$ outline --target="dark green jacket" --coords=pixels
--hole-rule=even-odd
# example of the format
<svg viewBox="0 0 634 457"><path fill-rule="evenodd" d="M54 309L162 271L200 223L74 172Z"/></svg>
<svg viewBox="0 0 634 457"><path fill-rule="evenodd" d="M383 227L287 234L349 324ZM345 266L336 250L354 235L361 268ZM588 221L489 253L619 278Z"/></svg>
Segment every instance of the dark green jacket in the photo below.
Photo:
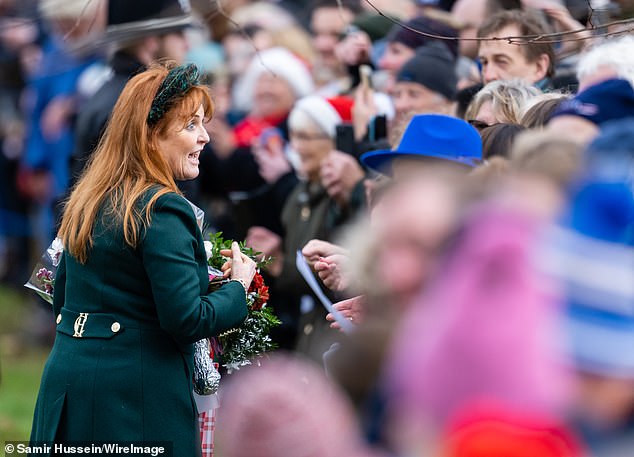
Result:
<svg viewBox="0 0 634 457"><path fill-rule="evenodd" d="M200 339L213 336L240 324L247 315L245 293L240 283L232 282L207 296L208 277L203 239L190 204L178 194L170 193L159 198L153 211L152 219L137 248L133 249L124 242L122 230L102 211L93 233L94 243L87 262L82 265L69 255L64 255L57 272L54 295L54 309L57 321L56 340L44 370L36 407L31 439L35 441L75 442L80 441L168 441L173 443L174 456L192 457L200 454L197 413L192 394L193 343Z"/></svg>

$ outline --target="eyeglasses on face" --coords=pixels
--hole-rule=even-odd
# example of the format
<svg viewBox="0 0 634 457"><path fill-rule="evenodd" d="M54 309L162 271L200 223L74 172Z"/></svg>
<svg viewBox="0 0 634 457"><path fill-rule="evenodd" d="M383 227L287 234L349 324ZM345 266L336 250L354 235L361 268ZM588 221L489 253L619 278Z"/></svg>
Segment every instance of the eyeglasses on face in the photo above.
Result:
<svg viewBox="0 0 634 457"><path fill-rule="evenodd" d="M481 130L485 128L490 126L490 125L483 121L482 121L475 119L470 119L466 121L468 122L468 123L478 130Z"/></svg>
<svg viewBox="0 0 634 457"><path fill-rule="evenodd" d="M289 138L292 140L309 142L312 141L323 140L330 139L330 137L324 133L312 133L300 131L292 131L292 129L289 133Z"/></svg>

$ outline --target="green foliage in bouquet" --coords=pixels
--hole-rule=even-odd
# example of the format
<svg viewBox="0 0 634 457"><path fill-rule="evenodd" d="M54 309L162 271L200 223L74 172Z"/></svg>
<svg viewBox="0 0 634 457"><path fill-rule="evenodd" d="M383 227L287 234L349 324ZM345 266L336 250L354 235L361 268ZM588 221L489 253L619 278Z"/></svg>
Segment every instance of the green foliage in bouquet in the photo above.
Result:
<svg viewBox="0 0 634 457"><path fill-rule="evenodd" d="M270 307L265 307L259 310L250 311L245 321L239 328L230 330L217 337L220 348L218 356L221 365L230 371L251 363L251 360L277 348L277 345L271 339L269 335L271 330L275 327L281 324L281 322Z"/></svg>
<svg viewBox="0 0 634 457"><path fill-rule="evenodd" d="M219 270L226 261L228 259L220 254L220 250L231 250L231 247L233 240L229 239L224 239L221 232L217 232L210 235L211 249L211 256L208 255L208 265ZM258 270L259 270L271 262L274 258L264 256L262 252L256 251L252 248L245 245L244 241L238 242L241 252L245 254L252 259L256 261Z"/></svg>
<svg viewBox="0 0 634 457"><path fill-rule="evenodd" d="M244 242L239 242L240 251L255 261L257 265L257 271L247 293L248 316L241 326L228 331L215 338L213 342L214 351L221 365L231 371L245 365L265 353L275 349L276 345L270 337L270 331L281 323L271 308L266 306L269 298L268 289L260 272L260 268L271 262L272 258L264 256L250 247L245 246ZM208 265L218 271L228 259L220 254L220 250L231 249L232 240L225 240L222 236L222 232L210 235L211 248L209 252ZM218 287L227 281L219 277L210 279L210 290Z"/></svg>

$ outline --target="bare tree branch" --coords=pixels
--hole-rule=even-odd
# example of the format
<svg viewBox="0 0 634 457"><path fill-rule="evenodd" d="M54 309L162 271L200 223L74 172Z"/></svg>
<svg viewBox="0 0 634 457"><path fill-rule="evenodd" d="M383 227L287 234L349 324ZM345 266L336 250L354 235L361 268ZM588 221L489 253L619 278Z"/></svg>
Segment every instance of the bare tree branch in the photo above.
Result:
<svg viewBox="0 0 634 457"><path fill-rule="evenodd" d="M523 45L531 44L538 41L541 43L557 43L571 41L580 41L593 39L601 37L615 36L630 32L634 29L634 18L619 20L603 24L598 27L589 27L575 30L558 32L536 35L531 35L471 38L451 37L424 32L408 26L397 19L385 14L369 0L364 1L381 16L398 25L412 32L431 38L450 41L473 41L477 42L490 41L505 41L510 44ZM582 37L560 38L586 31L593 31L617 25L626 25L633 24L633 28L611 32L604 32Z"/></svg>

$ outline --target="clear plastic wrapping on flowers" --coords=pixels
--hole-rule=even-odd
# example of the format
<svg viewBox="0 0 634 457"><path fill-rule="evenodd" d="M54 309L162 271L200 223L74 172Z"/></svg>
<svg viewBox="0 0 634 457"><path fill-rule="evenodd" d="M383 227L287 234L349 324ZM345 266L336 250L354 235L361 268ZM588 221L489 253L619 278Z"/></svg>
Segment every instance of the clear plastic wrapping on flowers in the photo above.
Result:
<svg viewBox="0 0 634 457"><path fill-rule="evenodd" d="M194 346L194 372L193 376L194 386L194 392L199 395L208 395L216 393L218 389L221 376L219 372L215 367L209 339L205 338L196 342ZM208 264L209 292L217 290L220 286L229 281L223 278L223 271Z"/></svg>
<svg viewBox="0 0 634 457"><path fill-rule="evenodd" d="M55 277L62 254L63 250L61 239L56 237L45 251L36 265L28 281L24 286L35 291L42 298L49 303L53 304L53 297Z"/></svg>

